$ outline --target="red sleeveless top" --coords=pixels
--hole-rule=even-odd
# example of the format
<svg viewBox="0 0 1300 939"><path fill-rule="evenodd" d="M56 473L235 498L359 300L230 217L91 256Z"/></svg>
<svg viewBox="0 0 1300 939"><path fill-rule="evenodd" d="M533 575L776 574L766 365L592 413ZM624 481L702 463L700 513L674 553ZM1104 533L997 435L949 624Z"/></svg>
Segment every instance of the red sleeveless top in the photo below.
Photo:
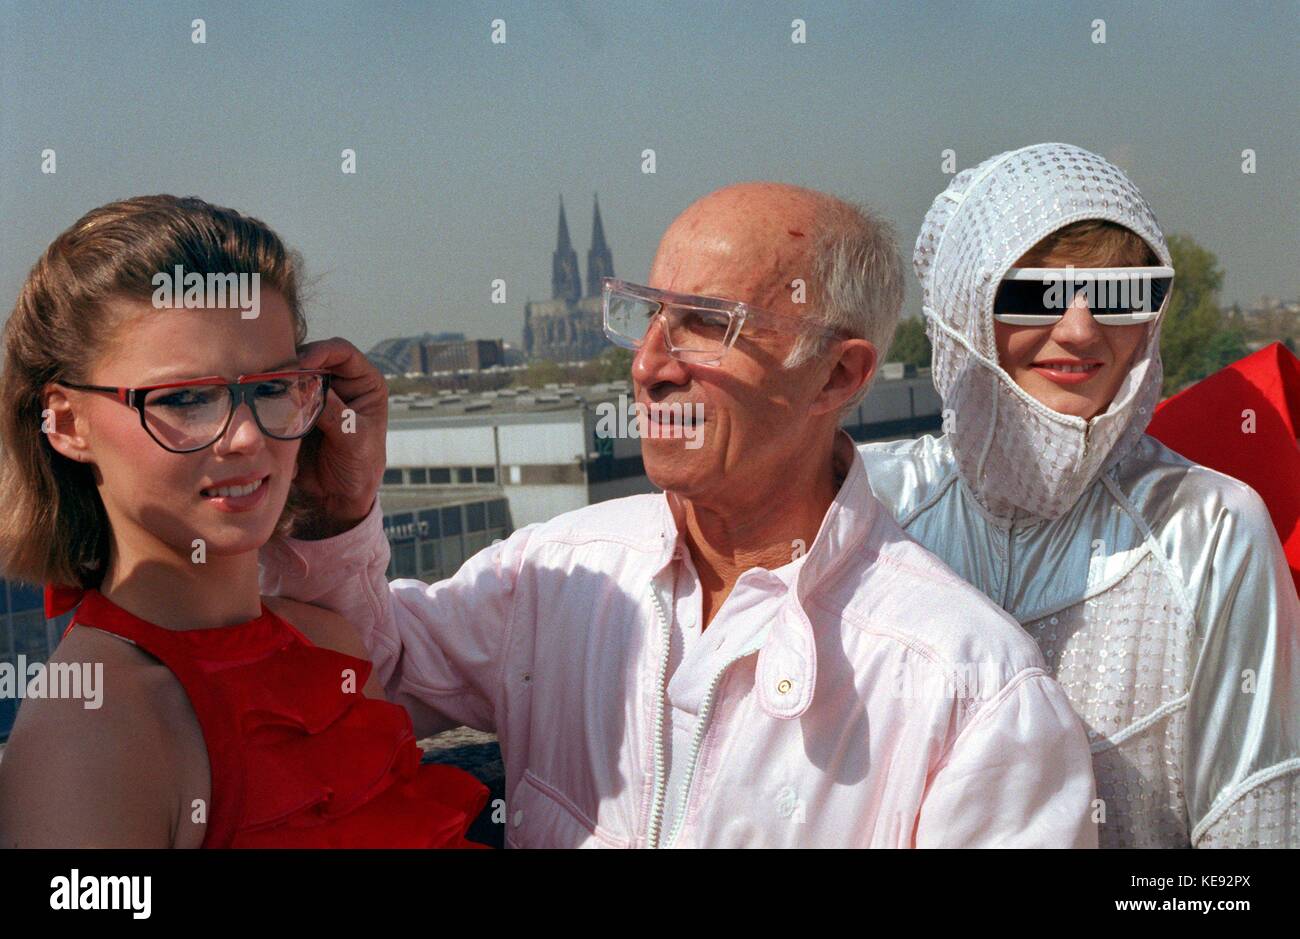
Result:
<svg viewBox="0 0 1300 939"><path fill-rule="evenodd" d="M149 623L115 605L95 589L47 588L47 608L70 600L81 599L68 631L79 625L93 627L127 639L165 664L185 688L204 736L211 772L211 789L203 847L258 848L411 848L484 847L464 839L467 829L487 802L488 790L471 775L451 766L423 764L409 715L398 705L361 695L372 663L315 645L264 605L259 617L234 626L174 631Z"/></svg>

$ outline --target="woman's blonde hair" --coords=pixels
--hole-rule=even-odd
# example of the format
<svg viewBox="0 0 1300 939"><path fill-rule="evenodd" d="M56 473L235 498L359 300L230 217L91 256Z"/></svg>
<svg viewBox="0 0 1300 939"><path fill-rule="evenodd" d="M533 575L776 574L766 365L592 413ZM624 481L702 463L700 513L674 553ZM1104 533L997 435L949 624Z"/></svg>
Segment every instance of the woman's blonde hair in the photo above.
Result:
<svg viewBox="0 0 1300 939"><path fill-rule="evenodd" d="M260 274L259 282L280 292L293 315L296 346L306 341L307 327L300 305L301 259L263 222L194 197L154 195L113 202L92 210L56 238L29 272L4 330L4 357L0 380L0 489L8 503L0 518L0 568L5 576L37 585L46 581L84 587L98 586L107 567L110 523L96 487L91 466L68 459L52 448L42 430L42 391L54 380L88 382L88 371L108 347L118 323L105 306L110 299L150 300L155 292L154 276L178 267L202 274ZM286 532L302 507L292 493L277 528Z"/></svg>

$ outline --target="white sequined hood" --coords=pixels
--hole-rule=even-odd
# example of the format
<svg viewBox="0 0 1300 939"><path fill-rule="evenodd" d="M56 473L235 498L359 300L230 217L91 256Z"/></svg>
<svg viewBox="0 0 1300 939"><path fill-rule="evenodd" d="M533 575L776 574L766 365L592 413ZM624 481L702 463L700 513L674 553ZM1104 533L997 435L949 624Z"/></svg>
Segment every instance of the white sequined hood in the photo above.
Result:
<svg viewBox="0 0 1300 939"><path fill-rule="evenodd" d="M1082 219L1107 219L1130 229L1145 239L1165 266L1171 263L1168 247L1148 204L1121 170L1095 154L1068 144L1044 143L1002 153L956 175L927 211L912 259L922 287L923 308L932 345L934 382L943 400L946 432L950 433L962 478L985 508L1000 518L1022 513L1045 518L1057 518L1074 504L1096 477L1127 451L1144 431L1160 395L1159 319L1150 325L1147 339L1108 409L1090 421L1051 410L1021 389L999 365L994 336L993 301L1000 279L1022 254L1050 233Z"/></svg>

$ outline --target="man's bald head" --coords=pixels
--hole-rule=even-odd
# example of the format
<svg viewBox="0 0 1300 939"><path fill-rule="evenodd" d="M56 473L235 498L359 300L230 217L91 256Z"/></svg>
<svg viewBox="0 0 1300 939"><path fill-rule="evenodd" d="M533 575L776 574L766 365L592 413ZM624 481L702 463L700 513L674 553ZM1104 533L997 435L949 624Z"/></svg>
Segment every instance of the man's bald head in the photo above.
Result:
<svg viewBox="0 0 1300 939"><path fill-rule="evenodd" d="M728 185L695 201L673 221L662 238L651 269L650 285L657 288L742 301L780 313L812 317L815 321L873 343L882 359L892 340L903 298L903 272L891 226L865 209L822 192L786 184L760 181ZM796 346L789 364L797 364L821 352L817 342L804 338Z"/></svg>
<svg viewBox="0 0 1300 939"><path fill-rule="evenodd" d="M746 295L730 297L782 312L801 312L790 308L791 282L807 270L810 253L816 238L838 214L835 206L848 207L828 195L800 187L770 182L748 182L726 186L695 201L674 220L661 240L651 271L651 285L686 293L714 294L707 289L709 278L721 271L727 272L726 282ZM682 278L693 279L697 283L685 284Z"/></svg>

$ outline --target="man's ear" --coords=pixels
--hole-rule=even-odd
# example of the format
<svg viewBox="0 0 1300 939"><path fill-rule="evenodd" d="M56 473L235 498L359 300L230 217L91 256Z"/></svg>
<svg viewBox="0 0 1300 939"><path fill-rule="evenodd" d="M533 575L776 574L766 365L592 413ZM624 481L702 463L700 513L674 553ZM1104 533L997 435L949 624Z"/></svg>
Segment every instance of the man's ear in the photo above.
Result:
<svg viewBox="0 0 1300 939"><path fill-rule="evenodd" d="M92 462L92 456L88 441L82 432L83 428L77 419L72 400L63 388L57 385L47 385L43 393L41 419L41 429L54 450L67 458L79 462Z"/></svg>
<svg viewBox="0 0 1300 939"><path fill-rule="evenodd" d="M812 407L813 412L817 414L837 412L873 377L878 365L878 356L874 345L867 340L854 338L838 341L838 354Z"/></svg>

